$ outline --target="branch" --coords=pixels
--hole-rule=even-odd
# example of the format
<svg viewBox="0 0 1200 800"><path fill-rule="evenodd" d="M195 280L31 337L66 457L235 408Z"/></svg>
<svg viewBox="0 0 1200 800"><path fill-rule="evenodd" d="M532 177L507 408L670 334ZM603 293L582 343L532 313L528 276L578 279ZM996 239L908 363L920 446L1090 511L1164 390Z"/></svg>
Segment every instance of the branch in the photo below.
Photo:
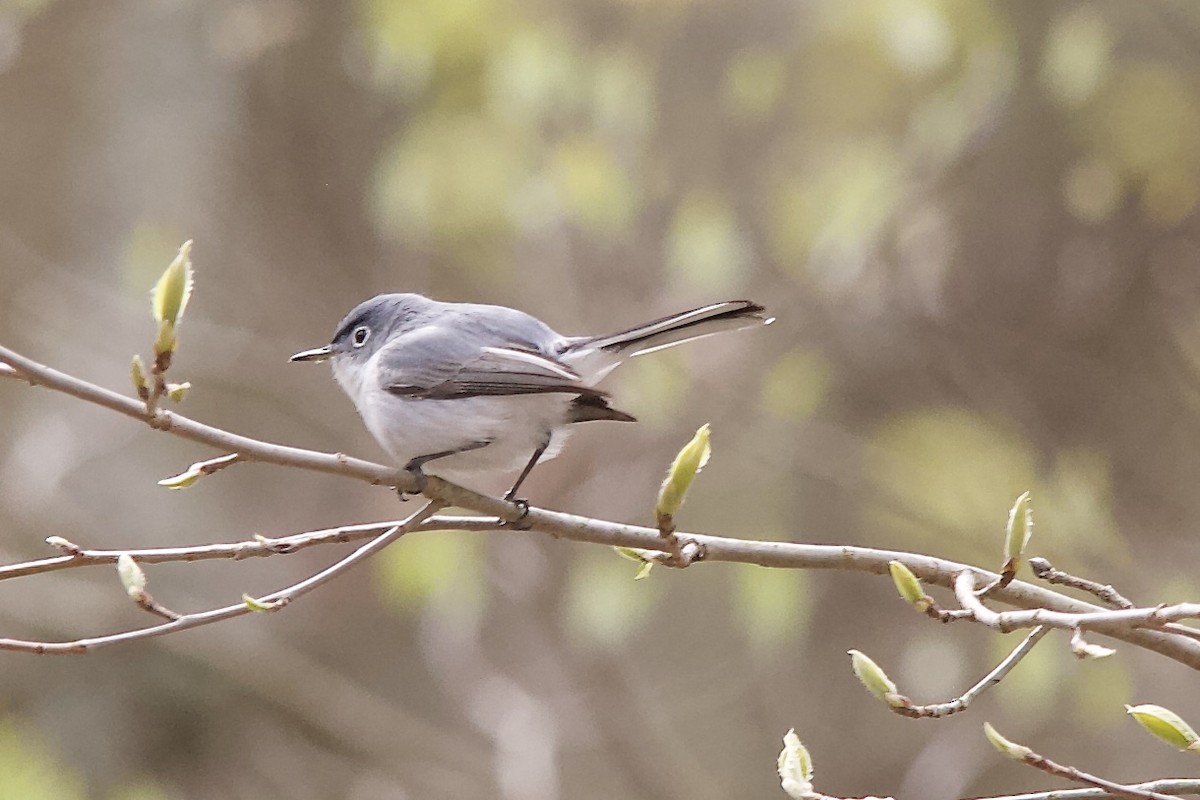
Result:
<svg viewBox="0 0 1200 800"><path fill-rule="evenodd" d="M1044 791L1015 795L993 796L971 798L967 800L1115 800L1129 796L1125 794L1115 793L1103 788L1075 789ZM1126 788L1174 796L1200 793L1200 779L1163 779L1135 784L1128 784Z"/></svg>
<svg viewBox="0 0 1200 800"><path fill-rule="evenodd" d="M109 409L143 422L156 430L163 431L222 450L238 453L242 460L270 463L357 478L375 485L385 485L411 492L419 490L414 474L340 454L330 454L270 443L231 433L193 420L165 409L147 412L144 403L37 363L0 345L0 365L6 365L31 385L45 387Z"/></svg>
<svg viewBox="0 0 1200 800"><path fill-rule="evenodd" d="M900 715L912 718L940 718L966 710L974 699L993 686L998 684L1034 647L1049 632L1049 628L1040 626L1031 631L1020 644L991 671L978 682L961 695L953 700L938 704L916 705L906 702L901 705L889 704L889 708Z"/></svg>
<svg viewBox="0 0 1200 800"><path fill-rule="evenodd" d="M403 520L387 521L317 530L276 538L257 536L253 539L239 542L175 547L128 549L85 549L61 537L48 537L47 542L65 553L60 556L4 566L0 566L0 580L52 572L64 569L103 564L115 564L121 555L129 555L141 564L226 559L240 560L247 558L289 554L316 545L351 542L373 537L399 525L406 524ZM501 521L494 518L471 516L436 516L424 521L410 532L453 530L471 530L478 531L503 529Z"/></svg>
<svg viewBox="0 0 1200 800"><path fill-rule="evenodd" d="M1042 626L1072 630L1087 629L1103 632L1110 632L1117 627L1135 628L1140 626L1159 627L1175 621L1200 617L1200 603L1183 603L1142 608L1078 611L1059 611L1040 607L1022 611L996 612L989 609L980 601L974 590L976 577L969 569L956 576L954 586L956 596L965 608L971 610L976 621L1004 633L1023 628Z"/></svg>
<svg viewBox="0 0 1200 800"><path fill-rule="evenodd" d="M442 507L440 503L430 502L402 523L391 528L332 565L302 581L257 599L253 603L245 601L238 604L181 616L162 624L103 636L86 638L65 642L40 642L6 638L0 639L0 649L48 654L71 653L86 653L105 646L160 636L218 622L258 611L275 610L331 580L335 576L386 547L414 528Z"/></svg>
<svg viewBox="0 0 1200 800"><path fill-rule="evenodd" d="M0 346L0 364L6 364L30 384L45 387L109 409L175 435L239 455L242 460L264 462L353 478L410 492L420 490L427 498L497 518L470 526L474 530L493 528L499 521L520 522L523 527L565 539L649 550L661 549L663 542L658 529L617 523L515 504L498 498L483 495L433 476L420 480L414 474L340 454L331 454L265 442L214 428L162 408L149 415L141 402L60 372ZM681 532L677 535L695 543L707 560L793 569L831 569L889 575L889 561L900 561L928 584L952 588L955 576L966 571L981 583L995 582L999 575L973 566L919 554L846 546L746 540ZM1136 629L1137 621L1098 617L1088 623L1089 629L1164 655L1200 671L1200 643L1164 631ZM1023 581L1015 581L997 589L988 597L1011 606L1076 615L1103 613L1105 609ZM2 578L67 566L54 558L33 564L14 565ZM1069 628L1080 623L1073 617Z"/></svg>
<svg viewBox="0 0 1200 800"><path fill-rule="evenodd" d="M1053 567L1047 559L1038 557L1029 559L1028 563L1036 577L1051 584L1064 585L1090 593L1103 602L1113 607L1125 609L1134 607L1134 603L1123 596L1113 586L1103 584L1070 574Z"/></svg>
<svg viewBox="0 0 1200 800"><path fill-rule="evenodd" d="M1078 783L1083 783L1104 791L1110 796L1118 798L1130 798L1152 800L1171 800L1168 796L1152 790L1143 789L1136 786L1116 783L1070 766L1057 763L1034 752L1029 752L1021 761L1026 764L1048 774Z"/></svg>

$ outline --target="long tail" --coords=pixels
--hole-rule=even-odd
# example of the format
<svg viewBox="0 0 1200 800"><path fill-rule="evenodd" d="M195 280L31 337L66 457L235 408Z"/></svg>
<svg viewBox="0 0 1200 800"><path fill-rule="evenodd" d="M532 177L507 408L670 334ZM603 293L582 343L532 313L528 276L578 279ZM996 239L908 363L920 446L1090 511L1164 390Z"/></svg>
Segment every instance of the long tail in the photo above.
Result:
<svg viewBox="0 0 1200 800"><path fill-rule="evenodd" d="M563 359L593 383L599 380L626 358L655 351L723 332L770 324L774 319L766 316L763 306L748 300L738 300L712 304L666 317L615 333L593 337L581 337L568 340L562 351Z"/></svg>
<svg viewBox="0 0 1200 800"><path fill-rule="evenodd" d="M593 348L629 356L638 355L669 347L718 333L768 324L774 320L765 316L763 306L748 300L740 300L717 303L669 316L616 333L583 339L572 343L569 349Z"/></svg>

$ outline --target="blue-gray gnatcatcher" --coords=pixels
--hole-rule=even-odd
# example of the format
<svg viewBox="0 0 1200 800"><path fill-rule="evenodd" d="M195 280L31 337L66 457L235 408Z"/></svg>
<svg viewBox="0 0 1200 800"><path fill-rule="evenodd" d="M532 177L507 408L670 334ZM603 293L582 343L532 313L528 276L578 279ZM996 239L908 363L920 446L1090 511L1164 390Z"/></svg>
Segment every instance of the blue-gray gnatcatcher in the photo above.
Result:
<svg viewBox="0 0 1200 800"><path fill-rule="evenodd" d="M483 472L522 470L506 498L511 500L535 464L555 456L567 437L570 423L598 420L633 422L635 418L609 405L608 395L594 385L625 359L717 333L770 323L762 306L746 300L717 303L663 318L610 335L570 337L561 335L527 313L503 306L438 302L417 294L384 294L359 304L342 319L329 345L293 354L291 361L331 361L335 379L351 399L372 435L405 469L419 471L428 463L438 475L452 481Z"/></svg>

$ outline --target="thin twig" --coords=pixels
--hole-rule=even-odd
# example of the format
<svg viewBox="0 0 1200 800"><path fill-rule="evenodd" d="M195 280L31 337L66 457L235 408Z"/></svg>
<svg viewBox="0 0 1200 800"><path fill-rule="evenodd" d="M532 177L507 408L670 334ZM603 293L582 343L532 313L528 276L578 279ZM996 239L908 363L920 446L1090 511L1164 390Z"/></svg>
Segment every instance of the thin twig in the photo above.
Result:
<svg viewBox="0 0 1200 800"><path fill-rule="evenodd" d="M105 646L159 636L221 621L254 612L250 604L243 602L238 604L180 616L176 619L159 625L112 634L63 642L47 642L12 639L0 639L0 649L49 654L86 653ZM389 545L443 507L439 502L432 501L401 523L391 528L325 569L297 583L257 599L256 603L274 610L281 607L327 582L337 575Z"/></svg>
<svg viewBox="0 0 1200 800"><path fill-rule="evenodd" d="M1129 795L1110 792L1105 788L1086 788L1043 791L1013 795L974 797L966 800L1116 800ZM1200 793L1200 779L1161 779L1137 784L1130 784L1126 787L1171 796Z"/></svg>
<svg viewBox="0 0 1200 800"><path fill-rule="evenodd" d="M1135 604L1117 591L1112 585L1095 582L1054 568L1046 558L1036 557L1028 561L1035 576L1051 584L1062 585L1081 590L1091 594L1110 606L1121 609L1134 608ZM1171 622L1160 626L1161 630L1200 641L1200 630L1182 624Z"/></svg>
<svg viewBox="0 0 1200 800"><path fill-rule="evenodd" d="M955 699L943 703L923 705L914 705L907 702L901 705L888 704L890 709L903 716L914 718L940 718L965 710L974 699L993 686L999 683L1034 647L1050 631L1048 627L1040 626L1031 631L1017 647L1012 651L990 672L977 683Z"/></svg>
<svg viewBox="0 0 1200 800"><path fill-rule="evenodd" d="M1053 567L1047 559L1039 557L1034 557L1028 562L1035 576L1051 584L1062 585L1081 590L1091 594L1096 597L1102 602L1116 608L1125 609L1134 607L1134 603L1123 596L1111 585L1103 584L1070 574Z"/></svg>
<svg viewBox="0 0 1200 800"><path fill-rule="evenodd" d="M1133 798L1151 800L1172 800L1169 796L1156 791L1143 789L1136 786L1116 783L1082 771L1074 767L1060 764L1031 751L1019 760L1028 765L1048 774L1078 783L1086 784L1108 792L1112 796L1122 798Z"/></svg>
<svg viewBox="0 0 1200 800"><path fill-rule="evenodd" d="M140 563L188 562L217 559L240 559L293 553L311 546L338 543L346 543L370 538L398 525L404 525L404 521L394 520L382 522L322 529L275 538L258 536L247 541L189 546L133 549L85 549L60 537L48 537L48 543L64 551L64 555L0 567L0 580L39 574L70 568L102 564L114 564L122 554L127 554ZM501 521L496 518L473 516L436 516L422 522L413 532L455 530L487 531L502 529Z"/></svg>
<svg viewBox="0 0 1200 800"><path fill-rule="evenodd" d="M417 489L415 477L410 473L339 454L330 454L270 443L231 433L190 419L174 412L161 408L149 415L142 402L79 379L33 361L4 347L0 347L0 364L6 364L20 373L20 377L33 385L49 388L101 406L146 423L155 429L164 431L226 451L238 452L245 460L279 464L362 479L377 485L385 485L412 492Z"/></svg>
<svg viewBox="0 0 1200 800"><path fill-rule="evenodd" d="M964 607L971 611L976 621L1004 633L1043 625L1067 630L1088 629L1109 633L1116 627L1147 627L1162 628L1164 624L1178 620L1200 618L1200 603L1183 603L1140 608L1068 612L1039 608L1017 611L995 612L985 606L975 592L975 573L965 569L955 578L954 587L956 596Z"/></svg>
<svg viewBox="0 0 1200 800"><path fill-rule="evenodd" d="M11 378L16 378L18 379L22 377L14 368L7 364L0 364L0 377Z"/></svg>
<svg viewBox="0 0 1200 800"><path fill-rule="evenodd" d="M148 612L165 619L173 621L179 619L182 615L167 608L159 603L148 592L142 591L131 597L131 598L139 607Z"/></svg>

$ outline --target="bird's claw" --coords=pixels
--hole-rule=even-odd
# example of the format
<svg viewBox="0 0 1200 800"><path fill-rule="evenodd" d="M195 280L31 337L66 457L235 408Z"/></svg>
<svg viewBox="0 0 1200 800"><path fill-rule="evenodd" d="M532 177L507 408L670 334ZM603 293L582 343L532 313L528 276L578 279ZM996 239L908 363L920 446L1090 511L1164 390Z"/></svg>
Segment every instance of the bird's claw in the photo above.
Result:
<svg viewBox="0 0 1200 800"><path fill-rule="evenodd" d="M519 516L513 520L503 520L501 525L514 530L528 530L530 526L525 522L530 510L530 506L528 500L505 495L504 499L518 508L520 512Z"/></svg>

